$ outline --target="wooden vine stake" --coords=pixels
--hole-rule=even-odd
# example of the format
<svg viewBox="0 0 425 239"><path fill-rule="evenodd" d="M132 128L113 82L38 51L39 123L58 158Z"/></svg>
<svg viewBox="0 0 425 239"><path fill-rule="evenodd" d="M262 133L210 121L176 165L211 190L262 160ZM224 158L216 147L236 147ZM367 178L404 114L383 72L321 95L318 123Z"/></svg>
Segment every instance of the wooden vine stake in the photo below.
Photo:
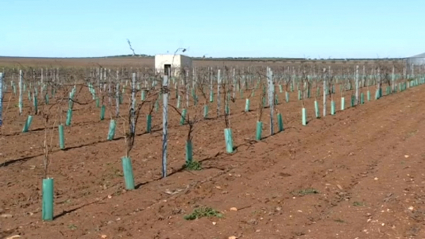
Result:
<svg viewBox="0 0 425 239"><path fill-rule="evenodd" d="M323 68L323 117L327 116L326 115L326 92L327 84L326 86L327 81L326 76L326 68Z"/></svg>
<svg viewBox="0 0 425 239"><path fill-rule="evenodd" d="M220 107L221 103L220 96L221 85L222 81L221 76L221 71L219 68L217 75L217 84L218 82L217 89L217 117L220 117Z"/></svg>
<svg viewBox="0 0 425 239"><path fill-rule="evenodd" d="M273 78L273 74L272 70L268 67L267 68L267 73L268 91L268 98L270 109L270 134L273 135L274 133L274 125L273 121L274 117L274 87Z"/></svg>
<svg viewBox="0 0 425 239"><path fill-rule="evenodd" d="M392 71L392 93L394 93L396 89L395 80L395 68L393 64Z"/></svg>
<svg viewBox="0 0 425 239"><path fill-rule="evenodd" d="M125 139L127 146L126 152L126 156L122 158L122 163L124 175L125 182L125 186L127 190L134 190L135 188L134 181L133 170L130 157L130 152L133 147L135 138L135 130L137 118L136 117L136 97L135 99L136 91L136 73L133 73L132 78L132 88L131 101L132 99L129 115L129 132L126 134ZM137 117L140 111L140 106L137 111Z"/></svg>
<svg viewBox="0 0 425 239"><path fill-rule="evenodd" d="M262 91L262 93L259 101L258 108L258 117L256 127L256 134L255 139L257 140L261 140L262 136L262 130L263 124L262 120L263 108L263 100L265 97L265 91ZM260 87L262 88L264 87L262 83Z"/></svg>
<svg viewBox="0 0 425 239"><path fill-rule="evenodd" d="M163 127L162 148L162 176L164 179L167 175L167 147L168 141L167 143L168 137L168 99L169 95L168 86L168 77L166 74L163 78L162 90L163 98Z"/></svg>
<svg viewBox="0 0 425 239"><path fill-rule="evenodd" d="M355 99L355 105L358 105L359 103L359 67L357 64L356 68L355 83L356 88Z"/></svg>
<svg viewBox="0 0 425 239"><path fill-rule="evenodd" d="M19 72L19 115L22 115L23 101L23 73L21 69Z"/></svg>
<svg viewBox="0 0 425 239"><path fill-rule="evenodd" d="M119 72L117 69L116 74L116 85L115 92L116 96L115 94L116 100L115 98L116 102L116 108L115 117L117 118L119 115L120 96L119 88L120 84L119 76Z"/></svg>

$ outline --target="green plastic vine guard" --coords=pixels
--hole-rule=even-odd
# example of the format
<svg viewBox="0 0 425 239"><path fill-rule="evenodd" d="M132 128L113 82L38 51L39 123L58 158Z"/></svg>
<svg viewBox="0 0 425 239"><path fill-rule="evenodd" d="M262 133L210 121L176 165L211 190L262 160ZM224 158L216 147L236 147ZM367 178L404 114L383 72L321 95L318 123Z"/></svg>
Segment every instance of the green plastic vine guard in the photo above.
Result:
<svg viewBox="0 0 425 239"><path fill-rule="evenodd" d="M279 132L283 131L284 129L284 127L281 113L278 113L277 116L278 124L278 128Z"/></svg>
<svg viewBox="0 0 425 239"><path fill-rule="evenodd" d="M115 135L116 125L116 121L112 119L110 121L109 129L108 133L107 140L113 140Z"/></svg>
<svg viewBox="0 0 425 239"><path fill-rule="evenodd" d="M185 149L186 153L186 159L185 157L186 163L186 165L190 164L193 160L193 146L192 141L188 140L187 142L186 140L186 145Z"/></svg>
<svg viewBox="0 0 425 239"><path fill-rule="evenodd" d="M185 121L186 113L187 115L187 110L185 109L183 109L181 114L180 125L184 125Z"/></svg>
<svg viewBox="0 0 425 239"><path fill-rule="evenodd" d="M52 178L42 179L42 220L45 221L51 221L53 220L54 208L53 201L54 203L54 181Z"/></svg>
<svg viewBox="0 0 425 239"><path fill-rule="evenodd" d="M255 139L257 140L261 140L262 136L262 129L263 123L261 121L257 121L256 128L256 134Z"/></svg>
<svg viewBox="0 0 425 239"><path fill-rule="evenodd" d="M68 102L68 108L71 109L72 109L74 104L73 99L71 96L73 95L71 94L72 92L70 94L70 98Z"/></svg>
<svg viewBox="0 0 425 239"><path fill-rule="evenodd" d="M225 138L226 148L226 152L229 153L233 153L233 143L232 132L230 128L225 128L227 129L224 129Z"/></svg>
<svg viewBox="0 0 425 239"><path fill-rule="evenodd" d="M36 112L37 114L38 110L38 101L36 96L35 94L33 98L34 112Z"/></svg>
<svg viewBox="0 0 425 239"><path fill-rule="evenodd" d="M319 114L320 110L319 112L320 108L319 110L319 105L316 99L314 102L315 112L316 118L319 118L320 116L320 112Z"/></svg>
<svg viewBox="0 0 425 239"><path fill-rule="evenodd" d="M345 97L341 97L341 109L342 111L345 110Z"/></svg>
<svg viewBox="0 0 425 239"><path fill-rule="evenodd" d="M151 132L152 116L153 115L149 114L147 115L146 128L146 132L149 133Z"/></svg>
<svg viewBox="0 0 425 239"><path fill-rule="evenodd" d="M70 126L71 125L72 117L72 109L68 109L67 114L66 122L66 126Z"/></svg>
<svg viewBox="0 0 425 239"><path fill-rule="evenodd" d="M61 123L58 127L59 139L59 145L60 149L63 149L61 150L65 149L65 142L64 131L64 127Z"/></svg>
<svg viewBox="0 0 425 239"><path fill-rule="evenodd" d="M204 105L203 117L206 118L208 117L209 109L208 105Z"/></svg>
<svg viewBox="0 0 425 239"><path fill-rule="evenodd" d="M335 101L332 100L331 103L331 115L335 115Z"/></svg>
<svg viewBox="0 0 425 239"><path fill-rule="evenodd" d="M305 108L302 108L302 124L303 126L307 125L307 113Z"/></svg>
<svg viewBox="0 0 425 239"><path fill-rule="evenodd" d="M214 95L212 91L210 93L210 97L209 101L212 102L214 101Z"/></svg>
<svg viewBox="0 0 425 239"><path fill-rule="evenodd" d="M128 190L133 190L135 189L133 171L131 161L132 160L128 157L122 157L122 163L124 175L125 183L125 188Z"/></svg>
<svg viewBox="0 0 425 239"><path fill-rule="evenodd" d="M28 132L31 125L33 116L29 115L28 115L27 119L24 125L22 132Z"/></svg>
<svg viewBox="0 0 425 239"><path fill-rule="evenodd" d="M102 105L101 107L100 116L100 120L104 120L105 116L105 112L106 108L105 105Z"/></svg>
<svg viewBox="0 0 425 239"><path fill-rule="evenodd" d="M379 90L378 88L375 92L375 100L378 100L380 98L379 95Z"/></svg>

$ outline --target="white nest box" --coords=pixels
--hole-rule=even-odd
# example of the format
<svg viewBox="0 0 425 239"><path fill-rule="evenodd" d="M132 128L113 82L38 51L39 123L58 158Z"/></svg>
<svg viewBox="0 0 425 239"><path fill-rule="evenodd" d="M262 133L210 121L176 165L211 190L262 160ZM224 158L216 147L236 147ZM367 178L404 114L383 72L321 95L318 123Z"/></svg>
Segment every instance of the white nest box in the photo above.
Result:
<svg viewBox="0 0 425 239"><path fill-rule="evenodd" d="M155 68L158 73L169 75L168 74L170 68L173 76L175 76L180 74L182 68L192 68L192 60L190 57L183 55L171 55L165 54L167 55L155 55Z"/></svg>

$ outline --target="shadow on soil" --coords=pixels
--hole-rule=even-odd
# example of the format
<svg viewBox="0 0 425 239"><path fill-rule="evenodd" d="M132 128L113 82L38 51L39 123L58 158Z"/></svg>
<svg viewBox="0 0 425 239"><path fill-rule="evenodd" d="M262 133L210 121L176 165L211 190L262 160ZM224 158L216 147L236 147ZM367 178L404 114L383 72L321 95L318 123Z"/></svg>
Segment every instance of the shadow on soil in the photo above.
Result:
<svg viewBox="0 0 425 239"><path fill-rule="evenodd" d="M0 168L2 167L6 167L12 164L20 162L25 162L29 160L43 155L43 153L42 153L34 155L28 156L27 156L15 159L8 160L2 163L0 163ZM66 148L61 150L62 149L53 150L51 153L62 151L67 151L73 149L81 148L83 147L90 146L103 143L109 142L110 140L103 140L101 141L97 141L85 144L75 146L67 147ZM124 139L124 137L122 136L120 137L115 138L111 141L116 141ZM142 133L136 134L136 136L141 136L150 133L144 132ZM159 129L155 130L152 130L151 133L153 133L161 131L163 129Z"/></svg>
<svg viewBox="0 0 425 239"><path fill-rule="evenodd" d="M82 205L69 210L65 210L61 213L55 216L54 215L54 220L55 220L66 215L78 210L87 206L97 203L102 203L99 201L96 201L88 203Z"/></svg>

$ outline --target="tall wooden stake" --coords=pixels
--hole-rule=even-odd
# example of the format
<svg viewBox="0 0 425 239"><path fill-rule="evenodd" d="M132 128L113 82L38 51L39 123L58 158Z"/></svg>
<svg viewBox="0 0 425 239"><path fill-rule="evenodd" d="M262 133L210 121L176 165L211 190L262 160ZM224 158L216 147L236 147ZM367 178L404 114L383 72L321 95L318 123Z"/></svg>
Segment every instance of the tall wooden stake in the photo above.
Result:
<svg viewBox="0 0 425 239"><path fill-rule="evenodd" d="M233 88L232 97L235 98L236 94L236 72L234 67L233 69L233 73L232 71L233 75L232 74L233 82Z"/></svg>
<svg viewBox="0 0 425 239"><path fill-rule="evenodd" d="M19 112L20 116L22 114L23 102L23 73L21 69L19 72Z"/></svg>
<svg viewBox="0 0 425 239"><path fill-rule="evenodd" d="M187 69L185 72L184 83L185 83L185 87L186 103L186 107L189 108L189 94L190 90L189 77L189 72Z"/></svg>
<svg viewBox="0 0 425 239"><path fill-rule="evenodd" d="M116 76L116 81L117 79L116 88L116 93L115 91L116 97L115 95L116 99L116 118L118 118L119 114L120 97L119 86L120 86L119 79L119 72L117 69Z"/></svg>
<svg viewBox="0 0 425 239"><path fill-rule="evenodd" d="M327 116L326 115L326 87L327 89L326 84L326 68L324 68L323 71L324 74L323 79L323 117Z"/></svg>
<svg viewBox="0 0 425 239"><path fill-rule="evenodd" d="M359 103L359 67L357 64L356 68L355 83L356 90L355 97L356 98L355 105L358 105Z"/></svg>
<svg viewBox="0 0 425 239"><path fill-rule="evenodd" d="M168 137L168 99L169 95L168 88L168 77L166 74L163 78L163 84L162 88L163 98L163 123L162 152L162 175L164 179L167 175L167 147L168 141L167 143Z"/></svg>
<svg viewBox="0 0 425 239"><path fill-rule="evenodd" d="M392 84L391 82L392 88L392 92L396 91L395 90L395 68L393 65L392 72Z"/></svg>
<svg viewBox="0 0 425 239"><path fill-rule="evenodd" d="M221 76L221 71L219 68L217 75L217 84L218 82L217 89L217 117L221 116L220 115L220 104L221 100L220 97L221 81L222 81Z"/></svg>
<svg viewBox="0 0 425 239"><path fill-rule="evenodd" d="M133 73L132 76L132 92L131 99L132 97L131 114L131 123L130 132L133 134L135 134L135 116L136 98L136 73Z"/></svg>
<svg viewBox="0 0 425 239"><path fill-rule="evenodd" d="M268 90L268 98L270 109L270 134L273 135L274 133L274 125L273 121L274 117L274 89L273 78L273 74L272 70L268 67L267 68L267 72Z"/></svg>

